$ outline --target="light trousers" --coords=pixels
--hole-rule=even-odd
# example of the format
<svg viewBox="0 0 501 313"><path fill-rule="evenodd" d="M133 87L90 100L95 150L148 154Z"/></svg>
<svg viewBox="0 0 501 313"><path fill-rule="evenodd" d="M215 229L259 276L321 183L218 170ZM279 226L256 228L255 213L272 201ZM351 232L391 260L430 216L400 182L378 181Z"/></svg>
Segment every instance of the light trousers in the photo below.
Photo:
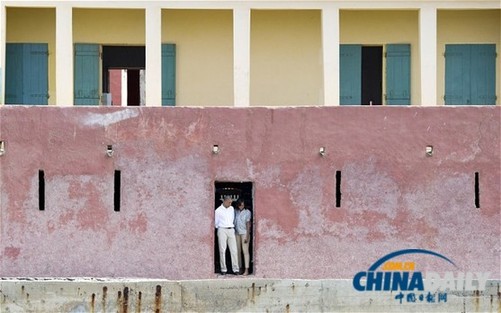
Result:
<svg viewBox="0 0 501 313"><path fill-rule="evenodd" d="M232 267L234 273L238 273L239 271L237 249L236 238L234 229L230 229L218 228L217 234L218 236L218 241L220 258L220 262L221 272L227 272L226 259L226 248L229 247L231 257Z"/></svg>
<svg viewBox="0 0 501 313"><path fill-rule="evenodd" d="M249 268L250 259L249 252L249 245L250 237L249 239L246 243L244 242L247 235L244 235L236 234L237 250L239 267L242 268L242 252L244 253L243 254L245 269Z"/></svg>

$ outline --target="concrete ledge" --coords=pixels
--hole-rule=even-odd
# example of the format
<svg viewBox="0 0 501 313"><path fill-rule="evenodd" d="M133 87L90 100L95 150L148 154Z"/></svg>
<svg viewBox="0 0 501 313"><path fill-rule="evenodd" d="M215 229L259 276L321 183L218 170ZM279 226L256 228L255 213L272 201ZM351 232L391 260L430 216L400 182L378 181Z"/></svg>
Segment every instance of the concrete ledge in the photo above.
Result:
<svg viewBox="0 0 501 313"><path fill-rule="evenodd" d="M213 280L190 280L182 281L130 279L62 278L3 278L0 282L0 312L8 313L19 312L189 312L501 312L501 301L500 280L490 280L485 291L461 292L449 292L445 301L437 302L436 294L434 303L417 298L415 303L408 302L406 295L401 302L394 297L399 292L358 292L352 286L352 281L348 279L320 280L262 279L228 277L223 279Z"/></svg>

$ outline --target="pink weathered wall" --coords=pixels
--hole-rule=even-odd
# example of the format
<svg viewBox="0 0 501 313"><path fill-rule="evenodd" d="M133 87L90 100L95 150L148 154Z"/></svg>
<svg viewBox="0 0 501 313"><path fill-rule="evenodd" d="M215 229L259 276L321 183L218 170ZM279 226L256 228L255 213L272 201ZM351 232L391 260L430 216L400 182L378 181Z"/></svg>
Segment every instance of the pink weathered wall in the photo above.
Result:
<svg viewBox="0 0 501 313"><path fill-rule="evenodd" d="M8 107L0 107L0 139L5 142L6 152L0 159L1 239L0 276L110 276L179 279L214 278L214 249L213 210L215 181L252 181L254 188L254 269L256 277L279 278L350 278L384 255L398 249L413 248L429 249L447 256L463 271L491 271L491 278L500 278L500 107L429 108L417 107L333 107L311 108L220 108ZM416 261L417 270L449 271L450 264L421 255ZM113 211L113 174L118 168L122 175L121 212ZM38 169L45 170L46 211L38 211ZM335 171L342 172L342 204L338 209L335 205ZM480 174L480 209L474 205L474 172ZM106 144L113 144L116 152L111 159L105 155ZM425 156L425 145L434 145L435 151L432 157ZM212 144L220 145L220 155L211 154ZM318 152L321 146L326 146L327 156L321 157Z"/></svg>
<svg viewBox="0 0 501 313"><path fill-rule="evenodd" d="M121 91L122 85L122 76L121 69L110 69L109 72L109 80L110 88L109 92L111 93L112 97L112 105L117 106L121 106L122 102L121 95L122 95Z"/></svg>

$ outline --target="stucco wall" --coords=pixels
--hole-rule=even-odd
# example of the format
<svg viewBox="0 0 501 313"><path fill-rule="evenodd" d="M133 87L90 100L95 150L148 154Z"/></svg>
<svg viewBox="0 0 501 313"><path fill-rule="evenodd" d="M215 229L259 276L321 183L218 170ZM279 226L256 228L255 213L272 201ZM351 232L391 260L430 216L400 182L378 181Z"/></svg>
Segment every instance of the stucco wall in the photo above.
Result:
<svg viewBox="0 0 501 313"><path fill-rule="evenodd" d="M162 43L176 43L176 104L184 106L233 106L233 10L162 10Z"/></svg>
<svg viewBox="0 0 501 313"><path fill-rule="evenodd" d="M256 106L268 105L273 106L321 105L323 101L321 24L321 10L252 10L251 15L251 69L250 78L251 105Z"/></svg>
<svg viewBox="0 0 501 313"><path fill-rule="evenodd" d="M4 141L6 150L0 158L0 199L1 217L0 276L107 276L179 279L214 278L214 181L253 182L254 208L254 270L256 278L349 278L387 253L398 249L419 248L437 251L454 261L460 271L491 271L491 278L499 278L500 256L500 107L431 108L407 107L265 108L100 108L0 107L0 140ZM420 270L447 271L447 265L430 257L410 258ZM121 212L113 211L114 170L121 170ZM45 211L39 211L38 170L45 171ZM336 171L341 171L341 206L336 208ZM475 207L475 172L479 173L479 208ZM105 148L111 143L115 151L113 158L106 157ZM430 158L425 155L426 145L434 145L434 154ZM211 153L212 144L218 144L222 151L215 156ZM325 157L319 155L320 146L327 148Z"/></svg>
<svg viewBox="0 0 501 313"><path fill-rule="evenodd" d="M78 43L116 44L145 45L145 15L144 10L138 9L87 9L75 8L73 11L73 42Z"/></svg>

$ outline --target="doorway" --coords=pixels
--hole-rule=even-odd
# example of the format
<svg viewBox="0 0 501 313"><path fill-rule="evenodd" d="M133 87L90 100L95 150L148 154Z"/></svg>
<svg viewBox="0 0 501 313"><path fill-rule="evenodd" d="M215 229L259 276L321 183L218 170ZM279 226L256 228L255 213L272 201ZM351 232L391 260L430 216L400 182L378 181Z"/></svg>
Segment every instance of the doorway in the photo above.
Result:
<svg viewBox="0 0 501 313"><path fill-rule="evenodd" d="M218 208L222 203L222 196L224 195L231 194L235 200L232 205L236 210L236 202L239 198L245 201L245 208L251 211L251 230L249 246L249 253L250 257L249 268L249 274L254 274L253 261L253 250L254 245L253 241L254 235L254 225L253 194L253 182L215 182L214 201L214 210ZM217 230L214 231L214 269L215 273L220 273L220 260L218 243ZM226 263L229 274L231 271L231 258L229 249L226 249ZM243 258L243 255L239 256Z"/></svg>
<svg viewBox="0 0 501 313"><path fill-rule="evenodd" d="M108 70L108 89L111 99L111 105L116 106L144 106L145 102L145 70L141 69L121 68L117 69L113 68Z"/></svg>
<svg viewBox="0 0 501 313"><path fill-rule="evenodd" d="M145 105L145 77L144 73L145 63L145 46L103 46L103 87L102 85L103 92L110 95L112 105L133 106Z"/></svg>
<svg viewBox="0 0 501 313"><path fill-rule="evenodd" d="M362 105L382 105L382 72L383 50L383 46L362 46L362 84L361 88L362 96Z"/></svg>
<svg viewBox="0 0 501 313"><path fill-rule="evenodd" d="M342 44L340 47L340 105L382 105L382 86L383 74L382 70L383 56L383 46L364 46L356 44Z"/></svg>

